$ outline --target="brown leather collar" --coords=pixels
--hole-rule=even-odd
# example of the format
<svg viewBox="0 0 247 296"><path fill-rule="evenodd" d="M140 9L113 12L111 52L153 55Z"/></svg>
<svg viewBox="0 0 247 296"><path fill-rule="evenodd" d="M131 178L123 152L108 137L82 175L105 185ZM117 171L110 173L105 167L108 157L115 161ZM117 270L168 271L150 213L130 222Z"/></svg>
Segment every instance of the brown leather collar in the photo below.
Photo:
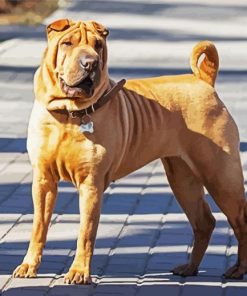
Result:
<svg viewBox="0 0 247 296"><path fill-rule="evenodd" d="M75 111L71 111L64 109L53 110L53 112L64 114L68 114L71 118L82 118L83 116L88 115L94 112L107 103L116 93L122 89L126 81L127 80L123 79L118 82L106 93L94 104L85 109Z"/></svg>

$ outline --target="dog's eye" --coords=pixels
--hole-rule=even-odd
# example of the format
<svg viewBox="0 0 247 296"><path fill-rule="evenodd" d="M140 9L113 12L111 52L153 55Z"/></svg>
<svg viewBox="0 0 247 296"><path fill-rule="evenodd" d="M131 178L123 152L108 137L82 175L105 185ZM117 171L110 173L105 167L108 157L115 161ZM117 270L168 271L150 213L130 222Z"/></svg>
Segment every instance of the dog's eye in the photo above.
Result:
<svg viewBox="0 0 247 296"><path fill-rule="evenodd" d="M72 42L70 41L64 41L63 40L62 45L69 46L73 45L72 44Z"/></svg>
<svg viewBox="0 0 247 296"><path fill-rule="evenodd" d="M95 49L101 49L103 45L101 40L98 40L98 38L95 42Z"/></svg>

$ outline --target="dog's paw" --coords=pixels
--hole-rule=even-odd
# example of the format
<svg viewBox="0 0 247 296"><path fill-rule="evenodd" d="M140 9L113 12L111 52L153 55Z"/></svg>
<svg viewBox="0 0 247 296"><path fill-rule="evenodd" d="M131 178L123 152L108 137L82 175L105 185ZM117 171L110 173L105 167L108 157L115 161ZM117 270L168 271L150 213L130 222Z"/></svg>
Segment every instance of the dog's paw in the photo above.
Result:
<svg viewBox="0 0 247 296"><path fill-rule="evenodd" d="M246 272L246 268L242 267L241 266L241 265L236 264L230 268L224 273L224 277L227 279L242 280L244 275Z"/></svg>
<svg viewBox="0 0 247 296"><path fill-rule="evenodd" d="M33 266L26 263L22 263L21 265L17 266L13 273L13 277L26 278L32 278L37 277L37 270L36 266Z"/></svg>
<svg viewBox="0 0 247 296"><path fill-rule="evenodd" d="M171 272L175 275L184 276L182 277L191 276L196 276L198 273L198 269L189 265L190 264L183 264L185 265L180 265L171 270Z"/></svg>
<svg viewBox="0 0 247 296"><path fill-rule="evenodd" d="M85 274L84 272L77 269L70 269L68 273L65 275L64 279L64 283L69 284L90 284L92 283L91 276L89 274Z"/></svg>

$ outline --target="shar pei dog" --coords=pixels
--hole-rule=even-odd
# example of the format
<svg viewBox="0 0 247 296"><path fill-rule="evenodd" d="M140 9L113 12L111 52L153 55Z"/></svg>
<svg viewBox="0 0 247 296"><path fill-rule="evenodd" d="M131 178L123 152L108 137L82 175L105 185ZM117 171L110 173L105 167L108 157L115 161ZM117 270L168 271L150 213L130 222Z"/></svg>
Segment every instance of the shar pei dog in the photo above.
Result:
<svg viewBox="0 0 247 296"><path fill-rule="evenodd" d="M103 192L113 180L121 178L156 159L161 159L170 185L180 205L190 221L194 234L194 241L192 253L188 262L173 269L174 274L184 276L196 275L201 261L209 242L211 234L215 226L215 220L204 197L204 186L227 217L238 241L238 255L236 264L225 272L225 278L241 279L247 270L247 208L245 196L243 175L239 152L239 136L237 127L232 117L224 104L219 98L214 88L219 63L217 51L214 45L208 41L201 42L194 47L191 57L192 74L164 76L115 82L108 76L106 39L109 31L102 25L93 21L76 21L61 19L47 26L48 45L34 79L35 99L29 123L27 147L33 170L32 192L34 208L33 228L29 247L21 265L16 268L13 274L16 277L35 277L40 264L49 224L56 199L58 181L63 180L72 182L79 192L80 225L76 252L73 263L65 277L65 283L87 284L91 282L90 267L101 209ZM198 62L202 54L204 60Z"/></svg>

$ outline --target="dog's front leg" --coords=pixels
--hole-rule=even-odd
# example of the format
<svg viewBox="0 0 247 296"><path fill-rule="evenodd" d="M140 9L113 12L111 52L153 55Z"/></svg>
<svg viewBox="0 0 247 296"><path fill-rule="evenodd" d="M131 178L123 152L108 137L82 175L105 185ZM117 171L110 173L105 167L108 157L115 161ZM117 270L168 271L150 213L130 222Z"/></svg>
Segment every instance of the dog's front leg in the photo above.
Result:
<svg viewBox="0 0 247 296"><path fill-rule="evenodd" d="M46 239L47 232L53 210L56 198L57 192L57 182L55 182L53 177L48 172L42 173L38 170L34 170L33 175L32 193L34 209L34 216L32 233L30 242L28 250L26 255L23 260L22 264L17 267L13 273L13 277L36 277L38 268L40 264L43 250Z"/></svg>
<svg viewBox="0 0 247 296"><path fill-rule="evenodd" d="M80 193L80 225L76 254L73 262L70 268L68 273L65 275L64 282L70 284L91 284L90 270L91 258L92 258L95 239L99 221L101 205L101 201L103 193L103 190L101 186L89 185L85 185L80 186L79 195Z"/></svg>

